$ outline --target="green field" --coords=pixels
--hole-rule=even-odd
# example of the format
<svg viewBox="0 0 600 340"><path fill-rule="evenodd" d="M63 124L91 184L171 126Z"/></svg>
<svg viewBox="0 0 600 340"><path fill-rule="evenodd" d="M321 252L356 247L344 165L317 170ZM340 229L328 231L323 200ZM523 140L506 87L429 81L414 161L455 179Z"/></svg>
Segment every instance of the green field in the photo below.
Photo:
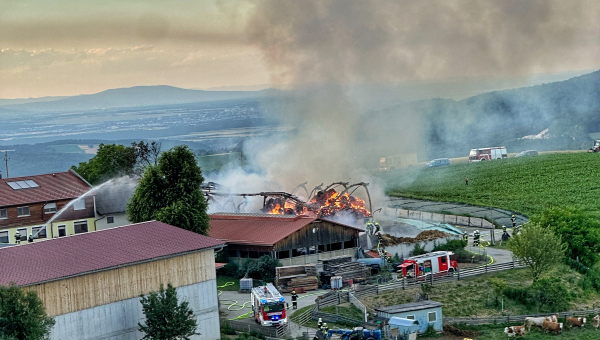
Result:
<svg viewBox="0 0 600 340"><path fill-rule="evenodd" d="M223 291L239 291L240 286L239 285L239 279L231 277L225 276L217 276L217 289ZM232 283L234 284L229 284Z"/></svg>
<svg viewBox="0 0 600 340"><path fill-rule="evenodd" d="M387 182L387 194L391 196L399 196L449 202L458 202L507 209L529 215L535 214L547 208L571 206L580 208L600 216L600 154L588 153L557 153L530 157L524 157L474 163L455 164L441 168L416 168L381 174L380 176ZM469 180L469 186L465 185L466 176Z"/></svg>

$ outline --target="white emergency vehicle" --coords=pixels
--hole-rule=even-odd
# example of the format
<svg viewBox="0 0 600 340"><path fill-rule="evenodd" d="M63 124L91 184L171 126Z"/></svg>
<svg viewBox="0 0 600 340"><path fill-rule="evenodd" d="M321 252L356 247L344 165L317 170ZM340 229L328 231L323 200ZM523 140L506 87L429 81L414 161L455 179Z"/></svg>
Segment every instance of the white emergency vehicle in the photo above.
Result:
<svg viewBox="0 0 600 340"><path fill-rule="evenodd" d="M288 320L286 312L286 305L284 297L279 292L270 282L266 285L253 288L251 294L252 309L256 322L264 326L276 326L286 324Z"/></svg>

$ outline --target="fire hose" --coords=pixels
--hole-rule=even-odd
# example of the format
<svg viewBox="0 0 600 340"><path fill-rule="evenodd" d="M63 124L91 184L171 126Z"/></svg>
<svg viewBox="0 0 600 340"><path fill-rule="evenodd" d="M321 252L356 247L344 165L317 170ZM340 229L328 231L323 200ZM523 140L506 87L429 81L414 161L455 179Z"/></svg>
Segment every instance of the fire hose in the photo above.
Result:
<svg viewBox="0 0 600 340"><path fill-rule="evenodd" d="M234 311L239 311L244 309L245 308L249 308L251 307L246 305L249 303L251 303L251 301L244 302L242 305L239 305L237 300L227 299L220 299L221 303L228 306L227 310ZM253 311L251 311L229 320L234 320L241 319L249 317L252 312ZM236 284L233 282L227 282L221 286L217 286L217 288L222 288L230 286ZM218 292L218 296L222 295L222 290L217 290ZM237 307L239 308L234 308Z"/></svg>

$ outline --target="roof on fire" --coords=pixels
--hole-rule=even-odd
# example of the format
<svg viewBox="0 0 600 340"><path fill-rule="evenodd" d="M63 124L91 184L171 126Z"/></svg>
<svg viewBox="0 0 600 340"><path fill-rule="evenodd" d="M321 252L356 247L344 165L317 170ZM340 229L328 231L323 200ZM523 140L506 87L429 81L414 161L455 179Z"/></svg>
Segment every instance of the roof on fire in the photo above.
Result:
<svg viewBox="0 0 600 340"><path fill-rule="evenodd" d="M72 170L65 172L30 176L0 179L0 206L11 206L35 203L77 198L91 189L91 185ZM16 183L25 183L24 185L14 184Z"/></svg>
<svg viewBox="0 0 600 340"><path fill-rule="evenodd" d="M304 215L293 216L287 215L257 214L221 213L211 215L209 236L219 239L231 244L244 244L251 245L272 246L306 226L314 222L324 221L359 231L364 231L355 227L328 220L324 220Z"/></svg>
<svg viewBox="0 0 600 340"><path fill-rule="evenodd" d="M224 245L224 242L157 221L146 222L92 232L79 234L26 244L0 248L0 261L2 265L0 272L0 284L7 285L12 282L20 286L25 286L77 276L120 267L187 254Z"/></svg>

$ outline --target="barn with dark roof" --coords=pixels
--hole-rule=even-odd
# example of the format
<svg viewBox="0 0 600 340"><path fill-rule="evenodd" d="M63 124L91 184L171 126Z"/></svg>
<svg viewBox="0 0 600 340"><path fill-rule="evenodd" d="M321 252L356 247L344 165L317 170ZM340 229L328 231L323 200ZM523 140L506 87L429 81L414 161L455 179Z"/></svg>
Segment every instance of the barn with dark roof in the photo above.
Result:
<svg viewBox="0 0 600 340"><path fill-rule="evenodd" d="M147 222L16 246L0 248L0 262L2 266L0 273L0 285L15 284L28 290L36 291L46 307L47 314L55 318L56 323L52 330L51 339L72 340L95 339L141 339L144 335L137 330L139 322L144 322L139 296L159 289L160 284L166 285L170 282L177 290L179 299L188 301L197 319L199 335L191 339L213 340L220 338L214 251L223 247L224 242L159 222Z"/></svg>
<svg viewBox="0 0 600 340"><path fill-rule="evenodd" d="M269 255L280 260L283 265L293 265L309 263L315 263L319 260L345 255L356 256L356 250L358 239L358 234L362 229L336 222L303 215L297 216L285 215L220 213L211 215L209 236L227 242L227 252L230 259L240 263L246 258L258 258L263 255Z"/></svg>

